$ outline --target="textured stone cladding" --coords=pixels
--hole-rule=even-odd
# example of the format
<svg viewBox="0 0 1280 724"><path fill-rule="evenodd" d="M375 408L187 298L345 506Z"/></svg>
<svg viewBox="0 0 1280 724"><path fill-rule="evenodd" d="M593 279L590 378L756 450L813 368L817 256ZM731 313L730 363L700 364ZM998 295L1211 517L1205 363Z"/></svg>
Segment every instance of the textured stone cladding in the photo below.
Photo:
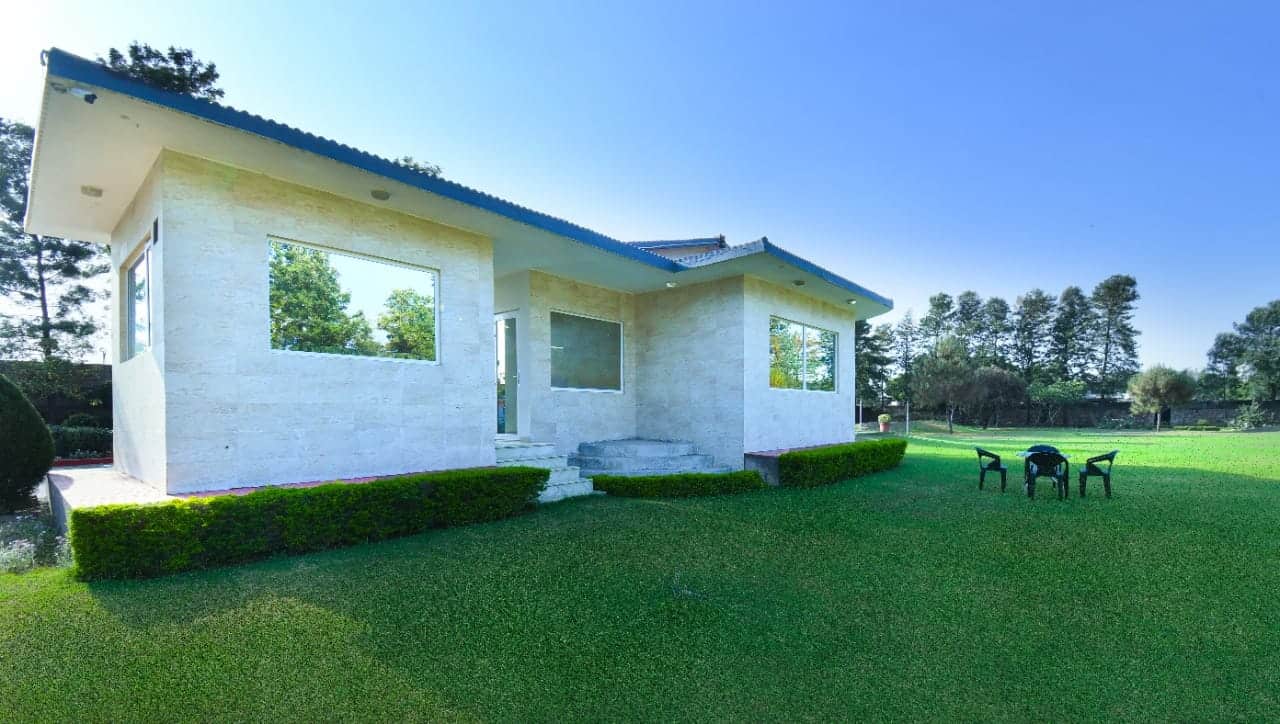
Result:
<svg viewBox="0 0 1280 724"><path fill-rule="evenodd" d="M166 355L164 292L166 246L162 243L153 247L149 282L151 298L151 348L125 360L128 309L124 303L112 304L110 354L112 363L114 446L114 469L158 487L164 487L166 476L166 431L164 366ZM127 299L127 271L142 251L156 221L162 217L162 163L157 161L112 233L111 249L113 301Z"/></svg>
<svg viewBox="0 0 1280 724"><path fill-rule="evenodd" d="M634 437L636 433L637 375L638 346L635 329L635 298L631 295L537 272L529 272L528 277L528 297L523 332L528 355L521 360L520 403L528 414L528 433L534 441L554 443L560 455L571 454L583 442ZM622 391L597 391L556 389L551 387L551 354L550 315L552 311L574 314L622 323L623 366Z"/></svg>
<svg viewBox="0 0 1280 724"><path fill-rule="evenodd" d="M694 443L698 451L713 456L716 465L739 469L743 467L744 421L744 279L740 277L639 295L637 299L637 323L640 346L639 355L637 433L642 438L688 441Z"/></svg>
<svg viewBox="0 0 1280 724"><path fill-rule="evenodd" d="M855 359L854 338L855 316L853 312L803 296L796 292L749 276L745 281L745 311L744 326L746 347L744 412L745 416L745 451L754 451L806 446L849 441L854 438L854 371ZM769 385L770 354L769 337L769 319L772 315L836 332L838 336L838 364L836 392L775 389Z"/></svg>
<svg viewBox="0 0 1280 724"><path fill-rule="evenodd" d="M163 321L163 339L146 365L150 375L130 374L117 381L117 420L144 425L118 436L117 459L136 459L145 480L160 475L170 493L494 464L493 279L491 243L485 238L415 218L179 154L166 153L161 157L163 275L158 279L157 318ZM269 335L268 244L273 237L439 270L439 362L340 356L271 350ZM163 425L153 420L157 405L164 409ZM152 460L163 449L163 464ZM138 235L130 226L125 238Z"/></svg>

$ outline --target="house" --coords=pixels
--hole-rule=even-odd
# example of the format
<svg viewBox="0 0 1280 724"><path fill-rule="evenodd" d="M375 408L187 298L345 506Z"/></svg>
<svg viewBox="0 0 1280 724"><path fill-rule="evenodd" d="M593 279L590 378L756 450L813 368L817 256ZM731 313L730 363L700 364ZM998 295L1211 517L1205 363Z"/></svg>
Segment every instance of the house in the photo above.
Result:
<svg viewBox="0 0 1280 724"><path fill-rule="evenodd" d="M113 272L112 341L116 470L169 494L553 459L564 494L589 490L565 457L587 464L597 456L649 454L645 444L591 445L612 440L681 441L679 448L655 449L707 469L742 469L746 452L849 441L854 436L854 323L890 310L892 301L763 239L731 246L721 237L629 243L244 111L159 90L57 49L46 53L46 78L32 172L27 231L110 244Z"/></svg>

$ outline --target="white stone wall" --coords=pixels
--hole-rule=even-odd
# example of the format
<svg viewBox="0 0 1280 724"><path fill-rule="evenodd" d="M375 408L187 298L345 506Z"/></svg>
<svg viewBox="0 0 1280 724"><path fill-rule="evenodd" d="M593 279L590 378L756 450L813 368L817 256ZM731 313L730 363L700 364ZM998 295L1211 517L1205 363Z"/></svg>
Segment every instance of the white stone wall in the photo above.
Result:
<svg viewBox="0 0 1280 724"><path fill-rule="evenodd" d="M843 309L803 296L796 292L749 276L745 281L745 393L744 397L745 429L744 444L746 452L852 441L854 433L854 336L855 316L852 310ZM838 332L838 364L836 392L773 389L769 383L769 319L771 315Z"/></svg>
<svg viewBox="0 0 1280 724"><path fill-rule="evenodd" d="M744 420L744 279L740 277L639 295L636 300L639 351L637 431L640 437L695 442L700 452L712 455L719 466L743 467Z"/></svg>
<svg viewBox="0 0 1280 724"><path fill-rule="evenodd" d="M533 271L528 273L528 300L518 333L522 336L521 379L519 405L527 414L529 422L520 432L535 441L554 443L561 454L574 453L581 442L634 437L636 433L637 377L637 348L634 298L630 295ZM623 338L623 364L622 391L593 391L553 389L551 385L550 314L553 310L621 322Z"/></svg>
<svg viewBox="0 0 1280 724"><path fill-rule="evenodd" d="M177 492L488 465L494 464L493 248L487 239L447 227L190 157L166 152L164 159L164 378L167 437L167 488ZM272 236L439 270L439 363L279 351L269 347L268 244Z"/></svg>
<svg viewBox="0 0 1280 724"><path fill-rule="evenodd" d="M163 377L166 337L164 333L165 257L165 243L154 246L149 284L152 301L152 348L125 361L127 318L127 268L136 260L144 241L152 231L154 222L159 218L162 238L164 233L161 205L162 187L161 165L157 162L113 231L111 239L111 258L113 282L113 296L110 352L112 361L114 440L114 468L157 487L164 487L166 473L165 381Z"/></svg>

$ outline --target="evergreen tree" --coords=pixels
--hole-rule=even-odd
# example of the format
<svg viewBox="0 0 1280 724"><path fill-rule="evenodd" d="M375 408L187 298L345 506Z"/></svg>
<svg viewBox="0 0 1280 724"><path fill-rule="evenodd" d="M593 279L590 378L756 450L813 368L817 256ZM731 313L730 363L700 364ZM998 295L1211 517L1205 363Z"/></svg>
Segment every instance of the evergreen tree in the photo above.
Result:
<svg viewBox="0 0 1280 724"><path fill-rule="evenodd" d="M1092 304L1097 316L1095 338L1099 356L1096 385L1099 392L1105 396L1115 394L1124 388L1127 381L1139 368L1137 356L1137 337L1139 333L1132 321L1136 302L1139 298L1136 280L1129 275L1113 275L1096 286L1091 295Z"/></svg>
<svg viewBox="0 0 1280 724"><path fill-rule="evenodd" d="M889 325L882 325L874 329L868 321L858 320L855 325L856 373L856 398L865 404L882 405L886 396L892 361L893 332Z"/></svg>
<svg viewBox="0 0 1280 724"><path fill-rule="evenodd" d="M912 314L909 310L894 328L894 361L898 374L894 381L894 396L899 402L910 403L913 397L912 381L920 334Z"/></svg>
<svg viewBox="0 0 1280 724"><path fill-rule="evenodd" d="M1049 344L1053 326L1055 304L1053 298L1038 288L1017 298L1012 321L1012 364L1028 384L1041 380L1045 375L1049 361Z"/></svg>
<svg viewBox="0 0 1280 724"><path fill-rule="evenodd" d="M1078 286L1069 286L1062 293L1059 299L1053 325L1050 349L1049 371L1056 381L1087 382L1097 360L1097 348L1091 336L1096 327L1095 315L1090 301Z"/></svg>
<svg viewBox="0 0 1280 724"><path fill-rule="evenodd" d="M912 385L915 397L922 405L943 410L946 416L949 434L954 432L954 418L961 405L971 394L973 367L972 362L962 341L953 336L947 336L940 341L936 349L920 357L913 376Z"/></svg>
<svg viewBox="0 0 1280 724"><path fill-rule="evenodd" d="M134 41L122 52L113 47L109 49L106 58L98 58L99 63L116 72L123 74L157 88L206 100L216 101L224 97L224 91L215 86L220 75L214 63L207 63L195 58L192 50L170 46L165 52Z"/></svg>
<svg viewBox="0 0 1280 724"><path fill-rule="evenodd" d="M929 311L919 322L919 333L921 337L921 342L927 346L929 350L934 350L944 336L950 335L953 330L955 309L952 297L945 293L938 293L929 298Z"/></svg>
<svg viewBox="0 0 1280 724"><path fill-rule="evenodd" d="M985 366L1010 367L1009 357L1010 337L1012 329L1009 304L1001 297L991 297L982 306L982 326L976 337L975 357L979 364Z"/></svg>
<svg viewBox="0 0 1280 724"><path fill-rule="evenodd" d="M17 312L0 320L0 353L12 357L38 356L47 363L55 358L79 356L88 350L99 326L84 308L99 296L85 283L109 269L101 248L89 243L25 233L23 228L28 196L28 177L34 140L34 129L23 124L0 119L0 293L17 306Z"/></svg>
<svg viewBox="0 0 1280 724"><path fill-rule="evenodd" d="M1234 324L1234 332L1218 335L1209 353L1209 365L1204 376L1222 389L1223 394L1217 399L1228 399L1240 393L1249 394L1255 402L1280 399L1280 299L1252 310L1243 322Z"/></svg>
<svg viewBox="0 0 1280 724"><path fill-rule="evenodd" d="M978 339L984 325L983 303L981 298L975 291L966 291L957 296L954 317L954 333L962 342L970 355L975 355L979 346Z"/></svg>

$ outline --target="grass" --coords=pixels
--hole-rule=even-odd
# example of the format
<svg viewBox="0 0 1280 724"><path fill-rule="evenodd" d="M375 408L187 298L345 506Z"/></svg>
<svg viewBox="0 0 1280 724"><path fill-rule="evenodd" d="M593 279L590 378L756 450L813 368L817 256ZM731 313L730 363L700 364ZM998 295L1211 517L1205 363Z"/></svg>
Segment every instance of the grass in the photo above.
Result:
<svg viewBox="0 0 1280 724"><path fill-rule="evenodd" d="M1175 720L1270 719L1280 705L1280 434L1010 432L917 438L900 469L836 486L673 501L597 498L563 502L521 518L337 551L143 582L83 584L62 568L0 577L0 694L5 721L201 719L215 720L468 719L1152 719ZM1077 458L1119 447L1114 498L1055 500L1047 483L1028 501L1014 480L1007 494L976 490L974 443L1009 454L1034 442L1052 442Z"/></svg>

